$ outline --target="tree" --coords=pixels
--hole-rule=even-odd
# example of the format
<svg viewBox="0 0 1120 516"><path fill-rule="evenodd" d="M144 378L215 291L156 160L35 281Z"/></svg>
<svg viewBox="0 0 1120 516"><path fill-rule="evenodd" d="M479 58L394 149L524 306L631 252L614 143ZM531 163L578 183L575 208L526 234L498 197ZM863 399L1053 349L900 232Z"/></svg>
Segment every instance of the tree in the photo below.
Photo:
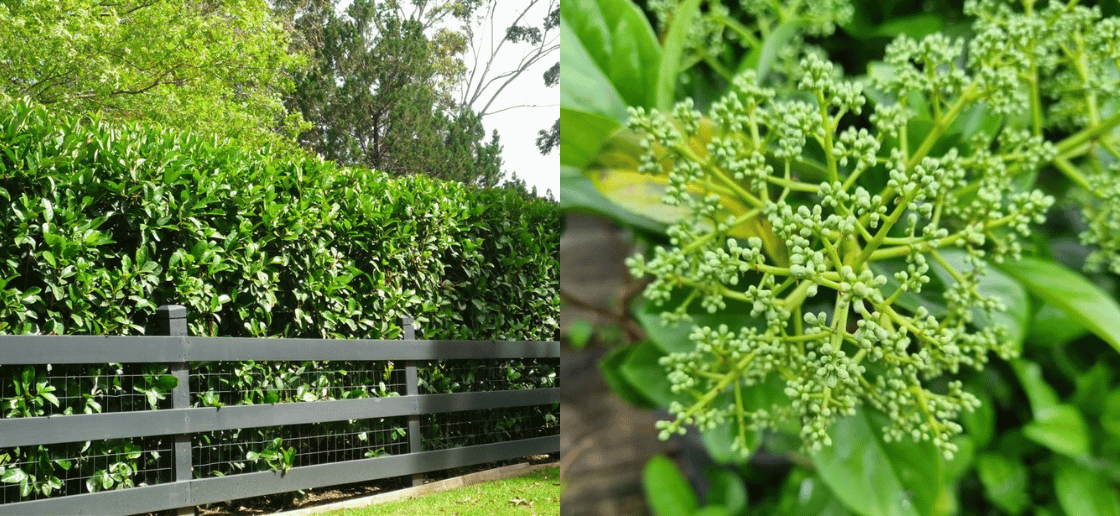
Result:
<svg viewBox="0 0 1120 516"><path fill-rule="evenodd" d="M292 86L287 74L301 63L301 57L288 53L289 36L265 4L257 2L170 1L125 0L119 3L95 0L27 0L0 4L0 93L15 97L26 96L58 110L72 113L103 112L107 118L125 120L141 119L192 130L265 141L283 141L276 131L298 127L299 118L287 116L281 98Z"/></svg>
<svg viewBox="0 0 1120 516"><path fill-rule="evenodd" d="M461 106L471 106L483 117L490 114L522 107L541 107L534 105L517 105L492 111L494 103L504 90L535 64L548 57L559 49L559 0L549 0L545 15L540 25L533 25L528 22L529 14L542 0L530 0L516 15L514 20L501 37L495 42L494 22L497 12L498 0L486 0L485 9L478 9L479 14L464 29L468 39L469 52L475 65L464 75L459 101ZM537 145L542 154L549 154L559 143L559 120L557 119L552 128L540 131ZM513 69L499 70L496 64L501 53L519 47L524 51ZM559 61L544 73L544 83L551 88L559 83Z"/></svg>
<svg viewBox="0 0 1120 516"><path fill-rule="evenodd" d="M301 113L313 126L298 138L308 149L344 164L361 164L395 174L422 174L484 186L494 186L501 177L500 147L496 133L488 143L479 116L454 105L448 84L461 71L454 56L462 52L463 39L437 24L448 17L469 16L470 4L447 4L431 10L426 2L416 2L414 11L404 11L398 2L378 3L372 0L355 0L340 17L331 3L319 0L297 1L276 7L291 19L297 42L311 57L311 65L296 79L296 88L287 101L290 108Z"/></svg>

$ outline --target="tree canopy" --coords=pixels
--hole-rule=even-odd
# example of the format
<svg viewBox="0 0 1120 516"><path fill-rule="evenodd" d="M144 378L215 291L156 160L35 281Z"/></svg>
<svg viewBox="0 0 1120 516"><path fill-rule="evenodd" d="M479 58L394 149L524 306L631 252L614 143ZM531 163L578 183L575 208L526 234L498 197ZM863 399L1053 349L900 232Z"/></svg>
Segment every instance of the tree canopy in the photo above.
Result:
<svg viewBox="0 0 1120 516"><path fill-rule="evenodd" d="M244 1L124 0L118 3L101 0L25 0L0 3L0 93L15 97L26 96L61 112L82 113L100 112L111 119L129 120L142 119L197 131L258 141L282 141L277 131L295 132L300 119L287 115L282 100L291 87L290 73L303 61L298 54L289 53L290 35L264 2Z"/></svg>
<svg viewBox="0 0 1120 516"><path fill-rule="evenodd" d="M487 143L479 117L468 109L460 109L451 99L448 86L462 66L452 57L461 50L462 40L446 30L433 31L431 20L443 11L425 11L421 6L411 13L400 10L398 5L364 0L356 0L340 15L330 2L310 1L282 6L291 14L299 43L309 55L312 63L296 79L296 87L287 100L287 106L311 122L311 128L298 137L301 144L327 158L346 164L362 164L398 175L421 174L483 186L494 186L502 179L500 149L496 133Z"/></svg>

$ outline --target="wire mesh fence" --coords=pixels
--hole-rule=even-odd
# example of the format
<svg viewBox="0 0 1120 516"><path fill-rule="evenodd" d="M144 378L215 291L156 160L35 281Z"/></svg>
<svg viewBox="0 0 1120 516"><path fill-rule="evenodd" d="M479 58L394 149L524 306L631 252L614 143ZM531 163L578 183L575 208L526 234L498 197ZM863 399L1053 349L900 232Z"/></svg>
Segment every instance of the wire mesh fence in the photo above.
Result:
<svg viewBox="0 0 1120 516"><path fill-rule="evenodd" d="M238 487L220 482L222 477L326 465L333 468L330 483L406 475L540 453L558 448L559 424L558 343L414 341L412 349L370 340L359 344L378 352L358 352L346 341L317 340L318 352L305 351L303 340L269 341L267 346L241 339L250 351L229 351L229 340L189 337L144 343L144 337L80 338L46 337L0 337L0 350L16 364L0 365L0 515L29 506L20 502L52 502L81 493L126 492L131 487L150 486L161 494L145 501L143 495L127 497L130 506L161 510L173 498L182 505L269 493L272 475L244 477L257 491L229 494ZM313 471L277 477L290 490L324 483ZM92 355L69 356L64 344L79 343L102 350ZM79 506L39 504L32 513L55 514L54 508ZM387 458L372 470L360 460ZM134 428L129 422L150 422L156 429ZM393 457L417 453L422 456L397 462ZM27 356L13 355L28 347L38 350ZM96 363L77 363L90 356L103 357ZM204 361L216 356L229 357L230 361ZM391 357L377 360L353 360L384 355ZM102 436L119 438L72 442ZM144 357L133 356L134 350L144 350ZM463 454L456 448L477 447ZM196 486L211 494L197 495Z"/></svg>
<svg viewBox="0 0 1120 516"><path fill-rule="evenodd" d="M257 471L283 470L299 467L408 453L407 418L397 417L248 429L240 429L192 435L194 478L232 475Z"/></svg>
<svg viewBox="0 0 1120 516"><path fill-rule="evenodd" d="M477 359L430 361L419 364L417 368L420 393L477 392L558 387L559 358L527 358L525 359Z"/></svg>
<svg viewBox="0 0 1120 516"><path fill-rule="evenodd" d="M306 361L300 362L251 361L247 362L219 362L192 364L189 380L192 406L212 406L319 401L325 400L399 396L405 394L405 371L392 361L355 362L351 361Z"/></svg>
<svg viewBox="0 0 1120 516"><path fill-rule="evenodd" d="M173 458L170 438L146 438L118 439L44 445L31 447L0 449L0 469L7 473L0 485L0 504L165 483L173 480Z"/></svg>
<svg viewBox="0 0 1120 516"><path fill-rule="evenodd" d="M436 450L555 435L559 435L560 422L559 403L553 405L517 407L498 409L461 411L424 415L421 419L422 450Z"/></svg>
<svg viewBox="0 0 1120 516"><path fill-rule="evenodd" d="M115 413L168 408L172 405L165 394L171 389L167 387L168 366L164 364L66 364L50 365L0 366L0 409L3 417L32 417L92 413Z"/></svg>

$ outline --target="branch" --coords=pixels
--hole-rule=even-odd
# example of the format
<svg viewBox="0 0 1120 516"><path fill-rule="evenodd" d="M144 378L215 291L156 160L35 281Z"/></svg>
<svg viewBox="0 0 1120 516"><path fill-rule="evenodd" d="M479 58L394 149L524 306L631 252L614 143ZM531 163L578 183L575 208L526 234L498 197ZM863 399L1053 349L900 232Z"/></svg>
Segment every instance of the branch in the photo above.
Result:
<svg viewBox="0 0 1120 516"><path fill-rule="evenodd" d="M511 106L500 109L486 113L489 114L495 114L514 109L521 108L543 108L558 107L560 104L537 105L523 104L521 105Z"/></svg>

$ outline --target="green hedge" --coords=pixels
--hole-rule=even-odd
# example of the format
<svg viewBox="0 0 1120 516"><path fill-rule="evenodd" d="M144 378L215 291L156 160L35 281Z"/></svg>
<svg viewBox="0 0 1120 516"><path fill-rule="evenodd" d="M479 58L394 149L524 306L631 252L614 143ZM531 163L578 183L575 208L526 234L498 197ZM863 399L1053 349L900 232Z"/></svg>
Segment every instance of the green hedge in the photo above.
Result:
<svg viewBox="0 0 1120 516"><path fill-rule="evenodd" d="M480 190L422 177L392 178L377 171L338 167L322 160L271 154L268 149L245 149L235 144L142 125L118 126L96 120L58 117L25 101L0 101L0 334L136 334L152 328L156 305L172 303L187 305L192 335L400 338L399 316L413 316L423 338L552 341L557 331L559 219L556 203L524 197L515 190ZM152 438L0 449L0 503L159 482L169 466L166 439ZM166 408L170 388L165 365L0 366L0 418ZM404 424L397 418L195 434L197 477L322 463L318 449L337 448L359 457L403 452ZM286 402L400 395L402 378L391 379L393 363L196 363L195 406ZM438 448L545 435L558 431L559 406L554 405L455 415L470 427L434 419L424 427L425 446ZM500 388L555 387L556 360L526 360L422 364L419 372L426 393L485 388L478 376L490 366L511 384Z"/></svg>
<svg viewBox="0 0 1120 516"><path fill-rule="evenodd" d="M512 190L480 190L422 177L393 178L377 171L338 167L322 160L270 154L269 149L246 149L232 143L142 125L118 126L97 120L56 116L23 100L0 104L0 307L0 334L141 334L159 304L176 303L188 306L190 330L194 335L397 338L399 316L415 316L423 338L518 340L553 340L557 329L559 214L555 202L527 199Z"/></svg>

